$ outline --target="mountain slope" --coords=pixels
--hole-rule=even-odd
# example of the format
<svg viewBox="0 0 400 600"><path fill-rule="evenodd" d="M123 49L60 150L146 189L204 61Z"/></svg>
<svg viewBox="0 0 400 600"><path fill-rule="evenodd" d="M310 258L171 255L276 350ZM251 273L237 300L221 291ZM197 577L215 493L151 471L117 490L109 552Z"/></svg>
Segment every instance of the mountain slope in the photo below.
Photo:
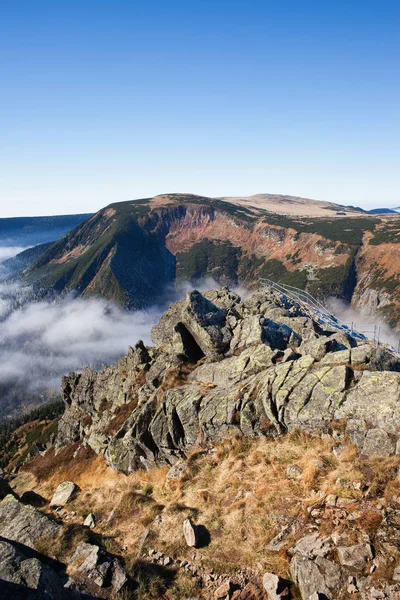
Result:
<svg viewBox="0 0 400 600"><path fill-rule="evenodd" d="M259 283L260 278L268 278L304 288L321 297L333 294L349 301L355 298L359 305L366 303L368 311L381 311L388 320L396 321L400 302L400 276L398 267L400 252L400 219L396 216L373 216L348 207L285 197L262 195L245 199L214 199L186 194L170 194L153 198L112 204L94 215L48 249L24 276L43 290L54 288L61 292L73 289L84 295L100 295L129 307L144 307L158 300L177 279L194 281L206 277L212 277L221 283L241 283L251 287ZM322 211L326 218L309 216ZM369 297L366 291L373 289L375 294ZM271 201L277 211L271 213Z"/></svg>

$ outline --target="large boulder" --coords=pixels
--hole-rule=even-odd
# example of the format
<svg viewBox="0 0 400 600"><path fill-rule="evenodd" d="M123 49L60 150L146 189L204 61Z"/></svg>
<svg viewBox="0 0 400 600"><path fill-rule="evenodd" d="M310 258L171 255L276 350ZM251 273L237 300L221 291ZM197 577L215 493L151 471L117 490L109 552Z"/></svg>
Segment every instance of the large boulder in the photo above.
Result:
<svg viewBox="0 0 400 600"><path fill-rule="evenodd" d="M185 300L174 304L170 308L161 318L159 322L152 330L152 339L155 344L168 352L179 354L191 361L196 362L204 356L215 359L222 355L228 350L232 335L226 319L226 312L209 300L198 291L194 290L188 293Z"/></svg>
<svg viewBox="0 0 400 600"><path fill-rule="evenodd" d="M36 541L42 538L49 540L53 540L60 534L62 527L54 521L30 505L24 505L12 495L7 495L0 504L0 530L1 536L10 540L24 544L34 549Z"/></svg>

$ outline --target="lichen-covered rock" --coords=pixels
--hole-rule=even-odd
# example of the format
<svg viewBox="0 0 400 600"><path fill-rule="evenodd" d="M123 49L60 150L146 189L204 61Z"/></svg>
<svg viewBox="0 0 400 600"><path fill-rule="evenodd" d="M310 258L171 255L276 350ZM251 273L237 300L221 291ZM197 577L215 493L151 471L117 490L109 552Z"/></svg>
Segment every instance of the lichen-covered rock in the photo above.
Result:
<svg viewBox="0 0 400 600"><path fill-rule="evenodd" d="M24 544L29 547L34 548L36 541L42 538L53 539L57 537L61 531L61 526L35 508L31 506L23 504L12 495L7 495L0 504L0 532L1 536L10 540Z"/></svg>
<svg viewBox="0 0 400 600"><path fill-rule="evenodd" d="M209 441L215 442L234 435L257 436L275 436L296 429L314 433L328 432L333 420L347 422L347 433L363 454L394 454L400 423L400 362L400 357L390 350L321 322L302 306L283 295L270 291L258 292L243 301L227 289L204 293L193 291L183 300L172 305L152 331L155 348L147 348L140 342L114 365L95 371L86 368L80 375L72 373L63 380L63 393L66 409L60 421L57 445L62 446L80 440L99 454L103 454L112 467L125 473L163 463L171 465L184 458L193 446Z"/></svg>
<svg viewBox="0 0 400 600"><path fill-rule="evenodd" d="M152 339L155 344L168 352L178 350L178 353L190 360L197 360L203 356L214 358L224 354L228 349L232 336L231 331L227 323L227 317L226 312L195 290L188 293L185 300L173 304L152 330ZM231 293L227 289L226 296Z"/></svg>

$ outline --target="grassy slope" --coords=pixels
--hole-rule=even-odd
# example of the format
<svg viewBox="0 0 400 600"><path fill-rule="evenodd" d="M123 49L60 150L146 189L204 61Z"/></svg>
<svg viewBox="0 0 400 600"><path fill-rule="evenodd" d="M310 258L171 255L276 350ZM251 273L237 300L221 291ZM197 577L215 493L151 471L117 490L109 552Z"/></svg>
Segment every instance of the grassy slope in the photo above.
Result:
<svg viewBox="0 0 400 600"><path fill-rule="evenodd" d="M114 552L125 557L127 566L137 578L140 564L150 548L154 548L176 559L190 559L192 552L185 544L182 532L182 522L189 516L208 530L211 542L197 552L200 564L226 574L233 574L246 567L253 569L260 580L264 571L271 571L289 578L289 557L287 550L297 539L303 536L316 517L309 513L308 506L319 507L319 528L324 536L336 529L356 540L362 531L368 534L377 552L384 550L385 539L375 535L382 522L382 511L378 508L400 494L396 471L400 457L382 459L360 458L350 443L345 442L339 453L332 453L332 440L295 432L282 438L256 440L232 438L216 446L213 451L200 447L189 456L183 478L177 481L166 479L168 467L161 467L124 476L107 467L104 458L81 448L77 453L77 444L62 450L55 456L52 450L45 456L37 456L27 463L13 482L16 492L21 493L35 484L35 491L49 500L60 481L75 481L83 490L68 507L68 522L78 536L89 534L80 526L88 512L94 512L97 519L95 533L108 543ZM172 600L193 591L182 573L172 582L155 573L143 581L139 598L150 600L162 596L167 600ZM265 546L280 530L294 519L298 528L280 552L267 551ZM321 499L330 494L352 499L350 511L357 516L350 521L345 510L341 514L323 506ZM53 555L67 562L70 548L60 541L51 545ZM288 476L287 468L297 464L303 471L295 480ZM113 509L115 518L111 523L106 520ZM341 432L339 422L335 430Z"/></svg>

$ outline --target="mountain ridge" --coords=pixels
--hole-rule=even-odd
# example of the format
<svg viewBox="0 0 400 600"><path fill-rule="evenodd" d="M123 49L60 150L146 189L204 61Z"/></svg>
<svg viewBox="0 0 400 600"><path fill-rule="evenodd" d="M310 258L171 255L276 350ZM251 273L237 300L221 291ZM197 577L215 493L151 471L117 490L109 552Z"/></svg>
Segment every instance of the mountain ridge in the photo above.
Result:
<svg viewBox="0 0 400 600"><path fill-rule="evenodd" d="M300 203L301 211L297 215L273 212L260 205L254 207L250 198L245 202L185 194L165 194L150 198L110 204L78 226L46 251L24 274L27 281L32 282L44 293L51 288L61 292L74 290L85 296L102 296L130 308L142 308L162 299L166 289L182 279L194 280L212 276L217 282L255 286L263 276L303 288L323 298L334 295L352 302L358 308L364 306L369 313L378 312L393 325L398 326L398 308L400 304L400 274L397 268L400 245L400 221L396 215L370 215L351 208L327 203L329 211L305 200ZM313 212L310 206L315 206L329 216L310 216ZM267 203L280 197L269 195L257 195Z"/></svg>

